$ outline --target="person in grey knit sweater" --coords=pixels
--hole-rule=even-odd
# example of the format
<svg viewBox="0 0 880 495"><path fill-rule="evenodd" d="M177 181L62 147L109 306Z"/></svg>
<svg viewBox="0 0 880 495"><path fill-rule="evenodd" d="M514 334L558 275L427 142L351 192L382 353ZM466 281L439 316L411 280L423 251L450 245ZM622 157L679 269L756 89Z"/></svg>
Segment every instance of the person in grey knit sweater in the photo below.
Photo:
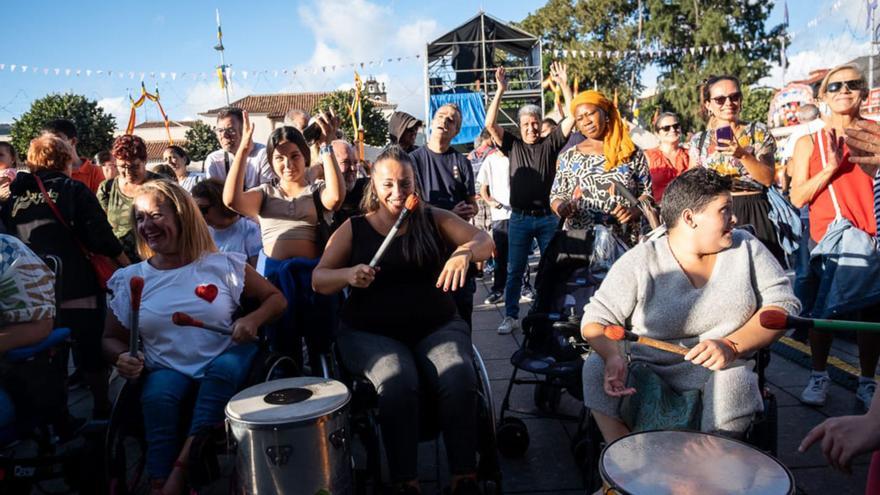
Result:
<svg viewBox="0 0 880 495"><path fill-rule="evenodd" d="M779 338L783 332L762 328L758 315L765 310L780 310L790 314L799 314L800 305L781 267L766 247L751 234L734 228L736 219L731 212L730 181L712 170L698 168L689 170L670 183L663 197L661 213L669 234L639 245L629 251L613 265L599 289L585 308L581 331L593 349L583 368L585 404L591 411L606 441L610 442L630 432L617 413L621 398L639 392L626 386L627 366L622 345L603 337L606 325L624 325L636 334L692 348L683 359L678 355L637 344L631 346L632 359L645 362L676 391L701 390L703 407L701 430L734 434L743 432L756 412L762 411L762 403L752 362L743 359Z"/></svg>

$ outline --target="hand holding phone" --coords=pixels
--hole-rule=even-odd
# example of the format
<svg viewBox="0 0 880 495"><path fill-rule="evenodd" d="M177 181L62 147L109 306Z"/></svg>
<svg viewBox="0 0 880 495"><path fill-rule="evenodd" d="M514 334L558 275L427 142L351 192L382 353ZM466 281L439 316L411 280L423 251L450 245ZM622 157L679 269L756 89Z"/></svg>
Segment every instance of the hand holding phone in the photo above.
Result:
<svg viewBox="0 0 880 495"><path fill-rule="evenodd" d="M716 142L720 143L723 140L728 141L732 141L734 136L733 129L729 126L726 126L715 129Z"/></svg>

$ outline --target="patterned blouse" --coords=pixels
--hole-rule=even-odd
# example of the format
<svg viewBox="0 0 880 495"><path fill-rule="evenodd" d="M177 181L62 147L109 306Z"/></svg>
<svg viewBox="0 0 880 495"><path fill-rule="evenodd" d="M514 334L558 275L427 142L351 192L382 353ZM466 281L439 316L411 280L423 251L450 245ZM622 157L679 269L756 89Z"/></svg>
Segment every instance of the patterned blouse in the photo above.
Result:
<svg viewBox="0 0 880 495"><path fill-rule="evenodd" d="M564 228L570 230L588 229L597 224L608 226L622 239L631 244L637 242L640 229L631 229L627 233L610 213L618 204L628 205L623 197L611 192L612 184L609 179L614 179L627 187L636 197L651 196L651 177L647 160L643 152L638 150L626 161L609 171L605 170L605 155L585 154L572 147L559 156L556 175L550 193L551 203L555 200L569 200L579 196L575 213L565 221Z"/></svg>
<svg viewBox="0 0 880 495"><path fill-rule="evenodd" d="M763 190L764 186L750 176L745 166L739 159L716 152L715 130L708 130L694 135L690 142L690 161L691 167L702 166L713 170L723 175L732 176L734 184L734 190ZM736 134L736 138L741 148L761 161L767 156L774 156L776 151L776 142L766 125L760 122L750 123L741 123Z"/></svg>

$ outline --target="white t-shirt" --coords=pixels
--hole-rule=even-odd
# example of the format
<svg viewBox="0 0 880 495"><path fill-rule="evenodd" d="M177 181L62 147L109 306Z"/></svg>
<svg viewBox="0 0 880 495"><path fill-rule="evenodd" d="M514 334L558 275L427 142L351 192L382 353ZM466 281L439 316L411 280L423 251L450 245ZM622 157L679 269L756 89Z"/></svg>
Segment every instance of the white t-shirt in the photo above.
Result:
<svg viewBox="0 0 880 495"><path fill-rule="evenodd" d="M219 251L224 252L243 253L247 258L258 256L262 248L262 243L260 229L256 223L249 219L242 217L230 226L224 229L216 229L209 226L209 230Z"/></svg>
<svg viewBox="0 0 880 495"><path fill-rule="evenodd" d="M820 117L804 124L800 124L794 127L791 134L788 136L784 146L780 155L783 160L789 160L793 155L796 143L800 137L815 133L824 127L824 122Z"/></svg>
<svg viewBox="0 0 880 495"><path fill-rule="evenodd" d="M172 313L181 311L207 323L229 328L232 324L232 315L238 307L245 281L245 257L238 253L210 253L183 267L167 270L158 270L145 261L117 270L107 283L112 293L108 306L123 326L129 328L131 314L129 280L134 276L142 276L145 281L139 314L139 327L147 369L169 368L194 378L200 377L205 366L232 345L232 337L195 327L179 326L172 323ZM217 292L212 301L196 294L200 285Z"/></svg>
<svg viewBox="0 0 880 495"><path fill-rule="evenodd" d="M483 161L476 182L482 185L489 185L489 195L504 206L501 208L490 207L490 213L492 221L500 221L509 219L511 214L509 202L510 192L510 170L509 159L500 152L496 151L487 156Z"/></svg>
<svg viewBox="0 0 880 495"><path fill-rule="evenodd" d="M270 166L267 159L266 146L254 142L252 152L247 156L244 183L245 190L257 187L261 184L274 181L275 175ZM234 154L221 149L209 154L205 159L206 178L225 182L228 172L234 159Z"/></svg>

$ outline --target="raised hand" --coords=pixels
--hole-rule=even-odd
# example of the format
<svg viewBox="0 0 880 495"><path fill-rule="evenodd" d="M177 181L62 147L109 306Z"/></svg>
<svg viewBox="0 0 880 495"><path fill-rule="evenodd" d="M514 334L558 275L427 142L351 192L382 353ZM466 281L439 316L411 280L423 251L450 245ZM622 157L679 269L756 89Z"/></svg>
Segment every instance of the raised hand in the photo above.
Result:
<svg viewBox="0 0 880 495"><path fill-rule="evenodd" d="M495 74L496 81L497 85L497 92L505 92L508 88L508 82L506 76L506 69L502 66L496 69Z"/></svg>
<svg viewBox="0 0 880 495"><path fill-rule="evenodd" d="M857 164L880 166L880 123L868 120L860 120L855 122L853 127L846 129L847 138L847 144L851 151L850 161Z"/></svg>
<svg viewBox="0 0 880 495"><path fill-rule="evenodd" d="M332 141L336 139L336 132L340 125L340 119L335 114L331 108L322 112L316 117L316 122L323 133L317 142L322 143L329 145Z"/></svg>
<svg viewBox="0 0 880 495"><path fill-rule="evenodd" d="M552 80L558 84L563 87L567 86L568 82L567 69L567 64L557 61L553 61L550 66L550 76Z"/></svg>
<svg viewBox="0 0 880 495"><path fill-rule="evenodd" d="M246 154L250 154L253 148L253 144L254 124L250 122L249 116L249 112L245 110L242 112L243 120L243 134L239 149L241 150L245 150Z"/></svg>

